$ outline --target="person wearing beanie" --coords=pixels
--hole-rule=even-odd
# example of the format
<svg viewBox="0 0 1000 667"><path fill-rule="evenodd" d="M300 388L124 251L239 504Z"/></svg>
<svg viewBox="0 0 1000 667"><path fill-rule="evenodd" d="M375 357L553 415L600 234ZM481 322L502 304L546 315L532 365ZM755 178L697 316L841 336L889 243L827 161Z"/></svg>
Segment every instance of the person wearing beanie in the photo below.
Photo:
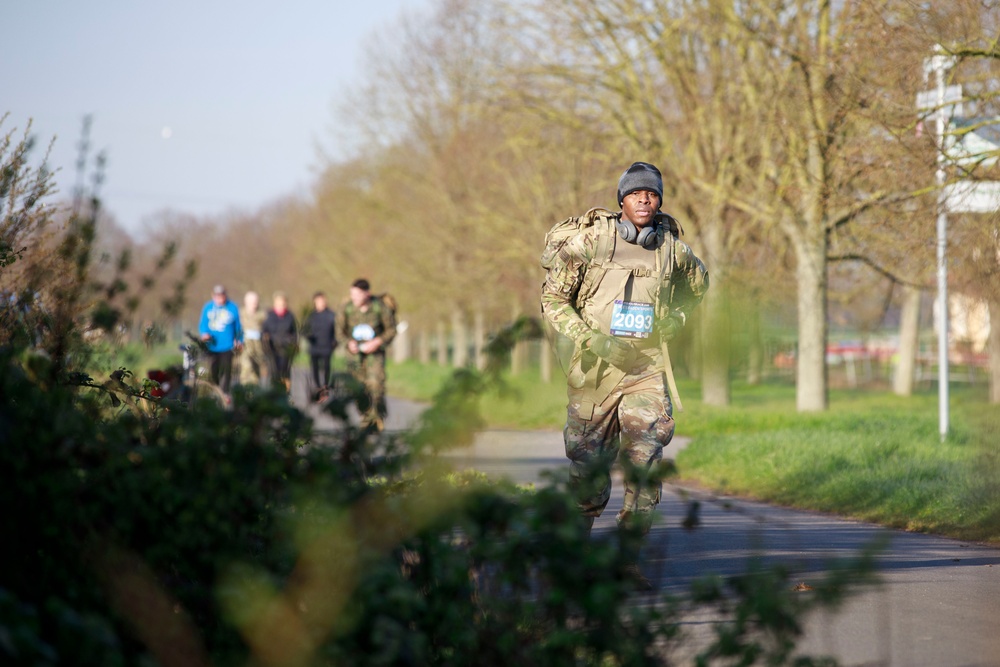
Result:
<svg viewBox="0 0 1000 667"><path fill-rule="evenodd" d="M662 204L663 191L662 176L658 168L651 164L643 162L636 162L631 165L622 175L619 181L617 195L618 206L622 207L625 196L640 190L645 190L656 194Z"/></svg>
<svg viewBox="0 0 1000 667"><path fill-rule="evenodd" d="M588 533L609 502L612 487L611 467L619 459L625 472L625 496L616 522L622 553L622 575L643 591L653 587L640 568L640 548L650 528L662 491L656 467L674 433L673 406L666 386L672 382L667 345L682 329L691 310L701 301L709 285L707 269L680 237L680 227L674 218L660 211L663 201L663 175L652 163L634 162L620 175L616 192L620 213L598 208L556 224L547 235L541 263L547 274L541 292L542 313L550 333L556 335L555 348L572 350L567 363L568 403L564 435L573 489Z"/></svg>

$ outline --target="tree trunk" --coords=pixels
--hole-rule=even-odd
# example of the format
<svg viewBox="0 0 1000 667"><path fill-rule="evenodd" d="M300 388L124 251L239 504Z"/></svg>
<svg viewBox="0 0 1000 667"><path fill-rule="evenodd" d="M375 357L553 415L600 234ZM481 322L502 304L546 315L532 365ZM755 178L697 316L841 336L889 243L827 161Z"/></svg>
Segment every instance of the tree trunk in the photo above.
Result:
<svg viewBox="0 0 1000 667"><path fill-rule="evenodd" d="M704 341L701 353L702 397L704 404L723 407L731 403L729 370L730 362L730 322L727 297L724 290L717 285L713 285L713 289L709 289L702 307L702 330L704 334Z"/></svg>
<svg viewBox="0 0 1000 667"><path fill-rule="evenodd" d="M486 360L484 351L486 339L485 330L485 315L481 310L477 310L474 317L474 360L476 368L480 370L484 369L486 364Z"/></svg>
<svg viewBox="0 0 1000 667"><path fill-rule="evenodd" d="M552 383L553 354L552 347L547 337L543 336L540 339L540 369L541 381L544 383Z"/></svg>
<svg viewBox="0 0 1000 667"><path fill-rule="evenodd" d="M408 323L404 321L397 325L397 334L392 343L393 360L397 363L408 361L411 355L411 332Z"/></svg>
<svg viewBox="0 0 1000 667"><path fill-rule="evenodd" d="M437 340L436 360L438 365L446 366L448 362L448 339L447 339L445 323L439 319L436 326Z"/></svg>
<svg viewBox="0 0 1000 667"><path fill-rule="evenodd" d="M706 263L714 279L701 306L703 344L700 357L701 367L702 399L705 404L722 407L728 406L731 402L730 381L731 339L728 291L725 278L725 271L728 266L728 254L725 249L724 227L717 221L722 219L723 213L721 209L713 212L711 216L712 223L703 225L702 234Z"/></svg>
<svg viewBox="0 0 1000 667"><path fill-rule="evenodd" d="M526 360L526 348L525 341L521 340L516 340L511 353L511 375L517 375L523 372ZM515 303L512 310L511 322L515 322L520 316L521 312L519 306Z"/></svg>
<svg viewBox="0 0 1000 667"><path fill-rule="evenodd" d="M990 319L990 332L987 343L989 359L989 403L994 404L1000 404L1000 298L993 298L988 304Z"/></svg>
<svg viewBox="0 0 1000 667"><path fill-rule="evenodd" d="M747 374L746 378L748 385L755 386L760 384L763 376L764 354L764 349L761 331L760 309L751 307L747 314L748 322L747 330L748 338L747 363Z"/></svg>
<svg viewBox="0 0 1000 667"><path fill-rule="evenodd" d="M705 321L700 312L696 317L696 330L699 334L692 337L689 344L683 352L685 369L689 377L696 381L700 381L702 372L704 365L702 361L703 355L704 341L706 336ZM672 353L671 358L676 373L678 369L678 364Z"/></svg>
<svg viewBox="0 0 1000 667"><path fill-rule="evenodd" d="M453 312L451 325L453 345L452 365L457 368L465 367L468 363L468 336L464 318L459 310L455 309Z"/></svg>
<svg viewBox="0 0 1000 667"><path fill-rule="evenodd" d="M418 340L418 358L421 364L429 364L431 360L431 337L427 331L423 330L419 335Z"/></svg>
<svg viewBox="0 0 1000 667"><path fill-rule="evenodd" d="M921 292L919 288L905 284L902 289L903 295L900 325L898 359L893 380L893 390L895 394L902 396L911 396L914 388L917 350L918 346Z"/></svg>
<svg viewBox="0 0 1000 667"><path fill-rule="evenodd" d="M827 321L827 275L826 258L827 244L825 232L820 231L811 239L807 233L795 240L794 247L796 256L798 339L796 379L796 409L801 412L826 410L828 406L828 375L826 363Z"/></svg>

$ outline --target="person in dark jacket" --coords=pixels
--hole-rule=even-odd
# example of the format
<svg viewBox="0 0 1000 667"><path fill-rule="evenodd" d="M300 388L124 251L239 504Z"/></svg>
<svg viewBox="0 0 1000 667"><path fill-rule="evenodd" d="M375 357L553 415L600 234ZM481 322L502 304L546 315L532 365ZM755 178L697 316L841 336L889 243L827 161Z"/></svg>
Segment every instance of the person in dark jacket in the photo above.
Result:
<svg viewBox="0 0 1000 667"><path fill-rule="evenodd" d="M311 373L314 395L320 401L328 391L331 366L331 358L337 345L336 334L336 317L334 312L329 309L326 297L323 292L316 292L313 297L314 310L309 316L304 327L304 334L309 344Z"/></svg>
<svg viewBox="0 0 1000 667"><path fill-rule="evenodd" d="M286 295L282 292L276 292L273 297L273 308L269 310L262 328L262 334L265 339L271 362L271 376L274 382L281 382L285 388L286 392L290 392L291 384L290 375L292 361L297 350L298 338L298 327L294 316L288 308Z"/></svg>

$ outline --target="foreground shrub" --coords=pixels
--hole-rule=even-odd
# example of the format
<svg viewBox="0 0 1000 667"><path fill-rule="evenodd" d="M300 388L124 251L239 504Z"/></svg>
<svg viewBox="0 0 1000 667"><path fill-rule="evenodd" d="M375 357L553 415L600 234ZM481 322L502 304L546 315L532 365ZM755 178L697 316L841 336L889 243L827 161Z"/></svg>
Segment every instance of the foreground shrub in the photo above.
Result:
<svg viewBox="0 0 1000 667"><path fill-rule="evenodd" d="M699 603L719 610L718 640L703 649L705 660L783 663L790 658L802 615L813 605L837 600L866 565L836 573L806 596L792 592L788 576L778 570L760 571L728 582L704 580L688 600L636 599L614 543L588 540L563 481L555 476L544 489L527 490L447 471L433 455L415 456L440 425L441 411L432 412L421 431L376 442L349 428L336 436L312 434L310 422L280 395L237 391L231 411L209 404L146 412L120 409L108 415L105 391L39 383L23 362L6 354L0 362L0 464L3 535L16 536L0 567L0 657L5 664L161 665L606 665L670 665L670 655L685 640L679 631L683 609Z"/></svg>

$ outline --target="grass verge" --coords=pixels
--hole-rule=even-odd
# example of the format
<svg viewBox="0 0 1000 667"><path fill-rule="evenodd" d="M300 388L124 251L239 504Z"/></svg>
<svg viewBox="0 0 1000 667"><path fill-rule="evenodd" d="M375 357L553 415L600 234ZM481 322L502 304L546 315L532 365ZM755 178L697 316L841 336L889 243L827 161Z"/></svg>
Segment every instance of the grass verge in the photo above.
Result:
<svg viewBox="0 0 1000 667"><path fill-rule="evenodd" d="M780 504L823 511L905 529L1000 543L1000 459L995 445L1000 439L1000 419L987 406L980 392L964 388L953 392L952 432L943 444L938 436L937 393L926 392L907 398L872 391L834 392L830 411L803 415L794 411L794 387L738 387L730 408L714 408L693 402L686 426L695 438L677 460L681 475L723 493L752 497Z"/></svg>
<svg viewBox="0 0 1000 667"><path fill-rule="evenodd" d="M939 442L936 389L930 387L906 399L884 391L832 391L829 412L799 414L795 408L795 389L787 384L744 385L734 382L732 405L721 409L701 404L699 384L687 380L680 387L687 411L676 415L678 435L692 437L692 443L677 459L681 476L719 492L850 517L904 529L1000 544L1000 411L987 405L983 388L955 387L952 391L952 432L946 442ZM508 378L506 391L485 396L480 405L485 421L493 428L561 429L565 416L565 386L561 379L542 384L536 372ZM410 362L389 368L390 394L428 402L450 373L447 368Z"/></svg>

